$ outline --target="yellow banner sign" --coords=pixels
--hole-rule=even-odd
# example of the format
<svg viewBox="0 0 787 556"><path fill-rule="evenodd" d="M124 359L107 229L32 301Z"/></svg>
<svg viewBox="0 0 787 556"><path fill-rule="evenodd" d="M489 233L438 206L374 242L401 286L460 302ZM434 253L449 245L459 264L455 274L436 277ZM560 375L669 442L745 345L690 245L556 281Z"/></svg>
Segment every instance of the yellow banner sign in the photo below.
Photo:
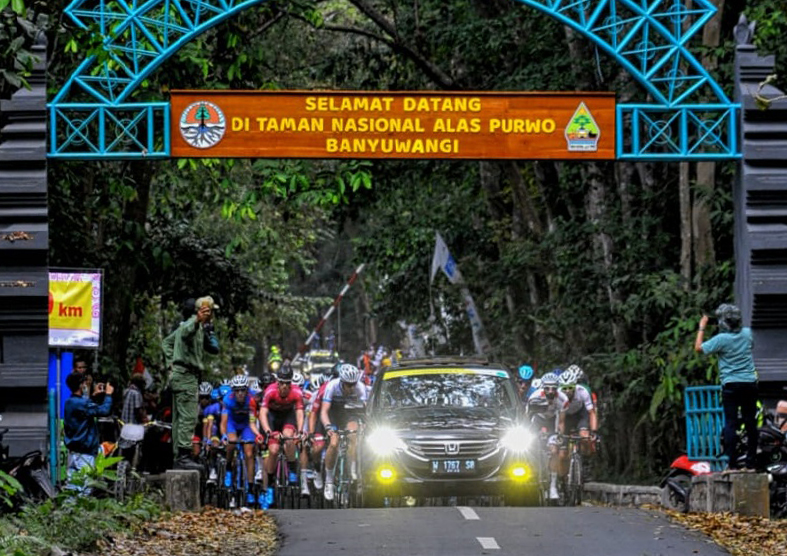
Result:
<svg viewBox="0 0 787 556"><path fill-rule="evenodd" d="M49 274L49 345L53 347L76 347L99 348L101 321L101 274L96 272L54 272Z"/></svg>
<svg viewBox="0 0 787 556"><path fill-rule="evenodd" d="M171 152L174 157L339 158L526 159L613 159L615 155L615 99L612 93L372 92L350 91L174 91L171 95Z"/></svg>

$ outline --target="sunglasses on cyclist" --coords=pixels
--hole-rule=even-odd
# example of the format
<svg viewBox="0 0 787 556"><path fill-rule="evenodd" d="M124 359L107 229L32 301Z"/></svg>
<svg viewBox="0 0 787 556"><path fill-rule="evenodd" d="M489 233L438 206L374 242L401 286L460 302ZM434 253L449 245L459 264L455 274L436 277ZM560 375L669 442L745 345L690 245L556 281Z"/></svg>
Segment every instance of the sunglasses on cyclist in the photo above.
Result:
<svg viewBox="0 0 787 556"><path fill-rule="evenodd" d="M575 390L575 386L565 386L561 389L565 392L572 392Z"/></svg>
<svg viewBox="0 0 787 556"><path fill-rule="evenodd" d="M543 389L546 392L555 392L557 391L557 387L549 386L543 387Z"/></svg>

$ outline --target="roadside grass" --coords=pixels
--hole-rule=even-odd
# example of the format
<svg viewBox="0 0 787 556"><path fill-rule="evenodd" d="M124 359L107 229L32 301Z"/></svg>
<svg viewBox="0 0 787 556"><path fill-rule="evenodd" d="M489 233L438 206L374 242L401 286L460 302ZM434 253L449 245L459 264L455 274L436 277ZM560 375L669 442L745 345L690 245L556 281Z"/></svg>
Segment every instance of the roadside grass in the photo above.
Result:
<svg viewBox="0 0 787 556"><path fill-rule="evenodd" d="M140 494L122 504L111 498L97 498L89 496L79 496L65 491L53 499L37 505L28 504L16 515L3 516L0 520L0 554L15 556L47 556L53 547L78 553L93 552L99 547L99 542L118 534L129 531L146 522L157 518L161 513L160 505L151 498Z"/></svg>

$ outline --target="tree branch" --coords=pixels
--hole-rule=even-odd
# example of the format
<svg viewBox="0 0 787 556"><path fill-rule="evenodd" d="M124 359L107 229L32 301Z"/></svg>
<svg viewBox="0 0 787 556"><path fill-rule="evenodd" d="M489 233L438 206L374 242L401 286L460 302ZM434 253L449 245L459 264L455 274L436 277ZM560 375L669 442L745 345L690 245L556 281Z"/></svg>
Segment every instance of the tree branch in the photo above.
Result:
<svg viewBox="0 0 787 556"><path fill-rule="evenodd" d="M396 28L391 22L387 20L383 14L379 12L364 0L348 0L354 5L374 23L394 40L392 47L395 51L403 54L412 60L419 67L424 71L429 78L442 88L447 89L456 88L456 84L453 78L413 48L403 42L400 37Z"/></svg>

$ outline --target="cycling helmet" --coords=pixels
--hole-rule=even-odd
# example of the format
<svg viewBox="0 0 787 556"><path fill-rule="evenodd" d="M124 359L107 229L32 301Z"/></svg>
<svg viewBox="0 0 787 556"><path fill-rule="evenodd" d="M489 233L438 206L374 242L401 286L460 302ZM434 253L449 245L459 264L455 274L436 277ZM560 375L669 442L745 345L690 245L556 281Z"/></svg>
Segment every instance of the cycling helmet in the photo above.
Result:
<svg viewBox="0 0 787 556"><path fill-rule="evenodd" d="M339 378L340 375L339 370L342 365L344 365L344 362L340 360L333 366L330 372L330 377L333 378Z"/></svg>
<svg viewBox="0 0 787 556"><path fill-rule="evenodd" d="M293 371L291 367L287 366L280 368L276 374L276 380L279 382L290 383L293 379Z"/></svg>
<svg viewBox="0 0 787 556"><path fill-rule="evenodd" d="M529 365L526 364L519 367L518 371L518 375L520 380L530 380L533 378L534 372L533 368Z"/></svg>
<svg viewBox="0 0 787 556"><path fill-rule="evenodd" d="M575 378L575 382L580 384L587 383L587 376L579 365L574 364L570 366L567 370L569 371L573 370Z"/></svg>
<svg viewBox="0 0 787 556"><path fill-rule="evenodd" d="M260 392L261 388L257 377L249 377L248 385L249 389L249 390L252 394L256 394Z"/></svg>
<svg viewBox="0 0 787 556"><path fill-rule="evenodd" d="M320 373L316 373L311 376L310 384L312 389L316 391L328 380L328 376L324 374Z"/></svg>
<svg viewBox="0 0 787 556"><path fill-rule="evenodd" d="M736 332L741 328L742 316L740 309L736 305L724 303L717 308L716 313L720 329L725 332Z"/></svg>
<svg viewBox="0 0 787 556"><path fill-rule="evenodd" d="M339 366L339 377L342 382L349 383L356 383L360 380L361 376L361 372L358 368L351 364L346 363Z"/></svg>
<svg viewBox="0 0 787 556"><path fill-rule="evenodd" d="M532 382L531 387L537 390L538 389L540 388L542 384L542 380L539 378L535 378Z"/></svg>
<svg viewBox="0 0 787 556"><path fill-rule="evenodd" d="M269 372L265 371L262 375L260 379L260 384L263 389L269 385L275 382L276 380L275 376Z"/></svg>
<svg viewBox="0 0 787 556"><path fill-rule="evenodd" d="M554 372L550 372L545 374L541 379L541 387L557 387L559 382L558 376Z"/></svg>
<svg viewBox="0 0 787 556"><path fill-rule="evenodd" d="M226 378L225 378L221 380L221 385L230 386L231 382L230 379Z"/></svg>
<svg viewBox="0 0 787 556"><path fill-rule="evenodd" d="M212 401L217 401L222 397L220 389L217 388L212 390L210 396Z"/></svg>
<svg viewBox="0 0 787 556"><path fill-rule="evenodd" d="M199 396L210 396L213 389L212 385L208 382L203 382L199 384Z"/></svg>
<svg viewBox="0 0 787 556"><path fill-rule="evenodd" d="M292 383L298 387L302 387L305 382L305 378L301 372L299 371L293 371L292 376Z"/></svg>
<svg viewBox="0 0 787 556"><path fill-rule="evenodd" d="M577 382L576 377L576 373L569 368L565 371L559 376L559 383L561 387L575 387Z"/></svg>
<svg viewBox="0 0 787 556"><path fill-rule="evenodd" d="M243 375L237 375L231 379L231 387L233 390L238 389L244 389L248 388L249 380L247 376Z"/></svg>

